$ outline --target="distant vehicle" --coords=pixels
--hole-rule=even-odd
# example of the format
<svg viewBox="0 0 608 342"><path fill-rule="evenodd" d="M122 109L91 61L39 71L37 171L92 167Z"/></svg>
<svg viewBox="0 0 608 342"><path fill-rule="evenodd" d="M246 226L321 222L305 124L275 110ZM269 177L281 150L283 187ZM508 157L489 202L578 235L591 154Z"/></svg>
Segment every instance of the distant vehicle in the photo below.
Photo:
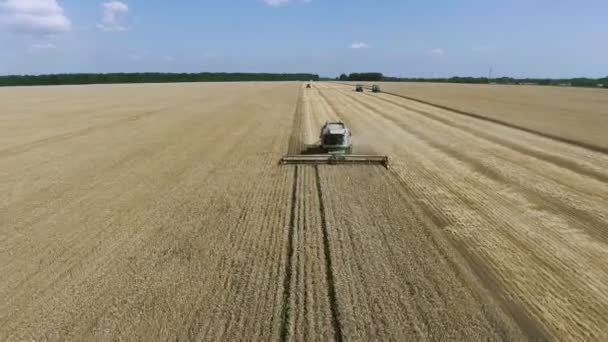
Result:
<svg viewBox="0 0 608 342"><path fill-rule="evenodd" d="M355 91L358 92L363 92L364 90L363 85L359 84L358 83L355 87Z"/></svg>
<svg viewBox="0 0 608 342"><path fill-rule="evenodd" d="M372 92L375 93L380 93L381 91L380 86L376 84L375 83L372 87Z"/></svg>

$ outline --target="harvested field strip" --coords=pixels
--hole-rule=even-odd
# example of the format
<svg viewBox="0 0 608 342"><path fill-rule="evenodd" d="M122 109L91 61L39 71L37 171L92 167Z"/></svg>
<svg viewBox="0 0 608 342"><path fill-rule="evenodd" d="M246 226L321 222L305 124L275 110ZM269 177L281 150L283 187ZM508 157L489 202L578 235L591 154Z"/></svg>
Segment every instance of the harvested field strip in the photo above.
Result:
<svg viewBox="0 0 608 342"><path fill-rule="evenodd" d="M608 217L606 207L597 204L599 199L608 195L608 189L603 183L590 184L586 190L583 186L587 184L577 179L566 185L547 179L546 174L539 175L536 170L549 168L535 160L527 160L525 164L533 166L521 167L523 161L516 159L518 155L493 143L486 143L479 141L479 146L488 147L488 154L486 158L480 158L476 155L470 157L466 150L458 147L464 145L468 141L475 142L477 138L466 133L461 135L465 137L459 142L458 132L448 127L445 131L444 135L447 139L434 141L433 137L424 126L429 123L415 117L407 118L389 115L388 120L414 134L434 147L453 155L456 159L464 161L474 169L482 172L488 177L500 182L508 184L519 192L525 194L532 201L543 204L549 209L554 211L556 215L567 214L564 218L578 217L585 218L570 223L579 226L582 220L585 224L579 227L598 237L603 238L608 232L604 229L608 224L602 217ZM440 132L441 124L434 128L435 133ZM505 174L504 170L518 170ZM561 169L557 168L556 173L560 173ZM552 185L540 187L547 183ZM568 179L562 175L561 179ZM584 178L577 174L578 178ZM573 184L579 184L578 188ZM496 161L490 160L494 157Z"/></svg>
<svg viewBox="0 0 608 342"><path fill-rule="evenodd" d="M517 191L525 195L532 201L543 205L557 215L567 214L563 219L580 218L570 223L602 239L608 232L604 229L608 224L606 207L597 204L601 198L608 196L608 188L606 184L589 179L583 175L577 174L572 175L561 168L545 164L534 159L521 159L519 155L492 142L486 143L482 140L477 141L479 148L487 147L487 154L483 159L476 155L471 155L464 149L456 148L463 145L468 141L475 142L477 138L466 133L462 134L462 138L456 135L457 131L446 129L444 135L450 143L446 144L442 141L435 143L430 135L417 127L424 127L424 123L418 123L408 119L407 122L414 122L404 128L413 132L436 148L446 151L460 160L465 161L475 169L485 173L489 177L503 183L508 184ZM405 122L402 118L392 116L391 121L401 125ZM553 179L558 177L563 181L556 183ZM551 171L539 174L538 170ZM461 139L462 143L453 143ZM504 170L514 170L508 173ZM492 156L498 156L491 160Z"/></svg>
<svg viewBox="0 0 608 342"><path fill-rule="evenodd" d="M435 133L445 131L444 135L448 139L434 141L433 137L425 127L434 122L426 120L425 116L418 117L414 116L410 117L395 116L391 114L386 114L386 118L394 124L411 132L430 144L434 147L447 151L452 154L458 159L467 161L474 169L484 172L491 177L499 177L498 181L505 181L514 186L520 186L519 190L524 191L528 189L533 189L541 195L546 204L547 197L559 202L557 205L564 205L564 196L575 196L576 200L570 201L571 210L580 215L587 215L587 221L598 222L596 226L605 226L605 222L594 217L606 217L606 212L603 206L597 206L597 200L608 195L608 187L604 184L591 181L587 189L582 187L588 183L583 181L588 179L580 175L566 186L546 179L545 173L541 175L531 170L548 169L547 165L532 159L524 161L529 165L536 163L536 167L526 169L520 166L522 162L517 154L494 143L489 143L479 140L478 145L488 155L484 158L480 158L476 155L469 157L467 151L458 147L464 145L467 141L476 142L477 138L466 133L462 134L458 131L441 125L434 125L433 129ZM582 184L577 187L586 191L579 195L573 194L572 188L577 186L573 184ZM503 172L514 168L519 171L508 174ZM551 183L551 187L545 188L537 185ZM589 213L585 212L593 208L594 212ZM558 168L556 172L564 171ZM592 202L587 198L591 196ZM495 160L487 160L491 157ZM558 208L561 212L563 208Z"/></svg>
<svg viewBox="0 0 608 342"><path fill-rule="evenodd" d="M476 298L472 291L477 285L466 282L459 272L448 260L445 253L452 254L451 247L443 240L441 248L431 234L438 229L435 224L401 194L400 186L393 174L380 167L321 167L321 176L324 188L329 189L327 207L331 246L335 250L336 280L339 307L344 309L341 320L344 326L345 339L366 339L374 337L381 339L461 339L467 336L484 336L496 339L506 339L521 335L520 331L495 302L488 298ZM471 324L464 326L455 323L461 314L469 317Z"/></svg>
<svg viewBox="0 0 608 342"><path fill-rule="evenodd" d="M594 239L605 231L605 208L599 203L606 185L579 174L569 185L586 190L575 192L565 187L558 193L559 184L552 184L551 178L544 174L557 171L540 166L519 169L518 163L505 159L516 155L508 150L495 151L500 147L471 135L443 125L411 111L375 101L363 104L344 88L343 94L329 99L341 110L341 115L350 115L353 122L361 121L361 127L376 131L376 145L382 147L396 162L394 168L408 184L417 184L414 194L430 211L442 216L446 226L457 240L465 255L477 254L485 261L497 283L503 285L508 297L512 298L555 334L561 324L572 326L567 332L573 336L596 336L606 324L602 318L606 309L605 295L606 269L598 261L606 258L606 245ZM564 205L568 208L579 208L596 217L589 228L588 216L582 216L573 211L562 211ZM565 298L581 311L573 314L558 298ZM553 212L547 209L551 203L559 205ZM534 194L535 203L530 203L530 194ZM539 162L530 158L525 163ZM533 173L534 168L546 173ZM595 194L586 194L595 187ZM495 153L506 158L494 158ZM534 281L540 275L543 280ZM597 305L598 297L603 304ZM472 169L471 162L478 165ZM392 132L383 135L377 132Z"/></svg>
<svg viewBox="0 0 608 342"><path fill-rule="evenodd" d="M484 115L477 114L467 111L460 110L455 108L446 106L407 96L392 92L384 92L387 94L394 96L403 98L412 101L450 111L457 114L467 116L476 119L507 127L511 129L518 130L531 134L546 138L559 142L581 147L599 153L608 154L608 148L594 144L581 141L577 139L571 139L558 135L545 132L541 130L532 129L523 125L519 125Z"/></svg>
<svg viewBox="0 0 608 342"><path fill-rule="evenodd" d="M461 110L466 113L478 114L486 118L498 120L523 128L558 137L604 148L608 148L608 141L602 131L608 122L608 112L605 105L608 99L608 93L603 89L596 89L503 85L479 85L419 83L400 84L392 83L384 83L381 88L385 91L406 96L427 102Z"/></svg>
<svg viewBox="0 0 608 342"><path fill-rule="evenodd" d="M429 106L423 106L400 99L381 94L375 97L412 112L416 112L463 131L465 131L489 141L527 155L556 165L560 167L570 169L574 172L597 178L599 181L606 182L608 179L603 171L602 165L598 165L598 160L605 162L604 166L608 167L608 157L573 146L566 144L558 144L552 141L524 133L517 134L518 139L506 139L513 134L505 134L509 129L477 121L473 119L465 120L458 120L448 111L437 110Z"/></svg>

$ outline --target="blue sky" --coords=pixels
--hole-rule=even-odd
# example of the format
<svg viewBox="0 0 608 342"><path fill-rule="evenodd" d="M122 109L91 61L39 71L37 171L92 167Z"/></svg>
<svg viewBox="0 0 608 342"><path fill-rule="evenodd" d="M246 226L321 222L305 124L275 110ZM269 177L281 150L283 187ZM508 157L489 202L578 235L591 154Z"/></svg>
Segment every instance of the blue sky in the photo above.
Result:
<svg viewBox="0 0 608 342"><path fill-rule="evenodd" d="M153 0L0 0L0 74L79 72L126 72L149 71L182 72L215 71L280 72L311 72L333 77L343 72L376 71L395 76L441 77L458 75L485 76L492 65L495 76L538 77L608 76L608 1L604 0L459 0L400 1L394 0L180 0L167 1Z"/></svg>

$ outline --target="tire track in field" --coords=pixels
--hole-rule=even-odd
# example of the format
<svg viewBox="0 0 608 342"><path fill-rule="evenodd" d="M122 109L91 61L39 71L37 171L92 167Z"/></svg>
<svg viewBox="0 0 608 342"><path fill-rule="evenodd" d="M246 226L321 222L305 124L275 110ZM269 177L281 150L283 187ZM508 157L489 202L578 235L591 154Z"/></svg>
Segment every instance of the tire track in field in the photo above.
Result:
<svg viewBox="0 0 608 342"><path fill-rule="evenodd" d="M290 308L293 277L294 251L294 246L296 219L297 200L299 179L298 174L299 166L294 166L292 191L291 196L291 204L289 222L287 244L287 256L284 273L282 302L280 331L279 340L284 341L288 340L289 329L291 312Z"/></svg>
<svg viewBox="0 0 608 342"><path fill-rule="evenodd" d="M319 214L321 218L321 224L323 235L323 244L325 256L326 283L327 281L329 299L332 319L332 325L334 333L334 337L336 341L341 342L343 341L343 337L340 319L340 312L338 306L336 290L335 284L334 269L332 262L332 257L329 239L325 207L323 196L323 191L321 183L321 179L319 173L319 167L315 165L315 176L319 205Z"/></svg>

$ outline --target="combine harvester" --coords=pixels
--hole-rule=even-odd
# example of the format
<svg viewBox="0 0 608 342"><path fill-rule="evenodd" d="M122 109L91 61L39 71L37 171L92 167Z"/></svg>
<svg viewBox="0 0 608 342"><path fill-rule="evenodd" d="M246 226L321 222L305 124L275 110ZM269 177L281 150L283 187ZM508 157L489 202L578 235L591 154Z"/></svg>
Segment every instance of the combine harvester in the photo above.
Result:
<svg viewBox="0 0 608 342"><path fill-rule="evenodd" d="M281 159L281 164L299 164L318 165L327 164L331 165L346 164L382 165L388 169L389 167L389 160L388 156L374 155L360 155L352 154L351 132L343 122L326 122L321 129L320 138L320 144L312 150L316 153L308 154L306 150L303 154L295 155L287 155Z"/></svg>

